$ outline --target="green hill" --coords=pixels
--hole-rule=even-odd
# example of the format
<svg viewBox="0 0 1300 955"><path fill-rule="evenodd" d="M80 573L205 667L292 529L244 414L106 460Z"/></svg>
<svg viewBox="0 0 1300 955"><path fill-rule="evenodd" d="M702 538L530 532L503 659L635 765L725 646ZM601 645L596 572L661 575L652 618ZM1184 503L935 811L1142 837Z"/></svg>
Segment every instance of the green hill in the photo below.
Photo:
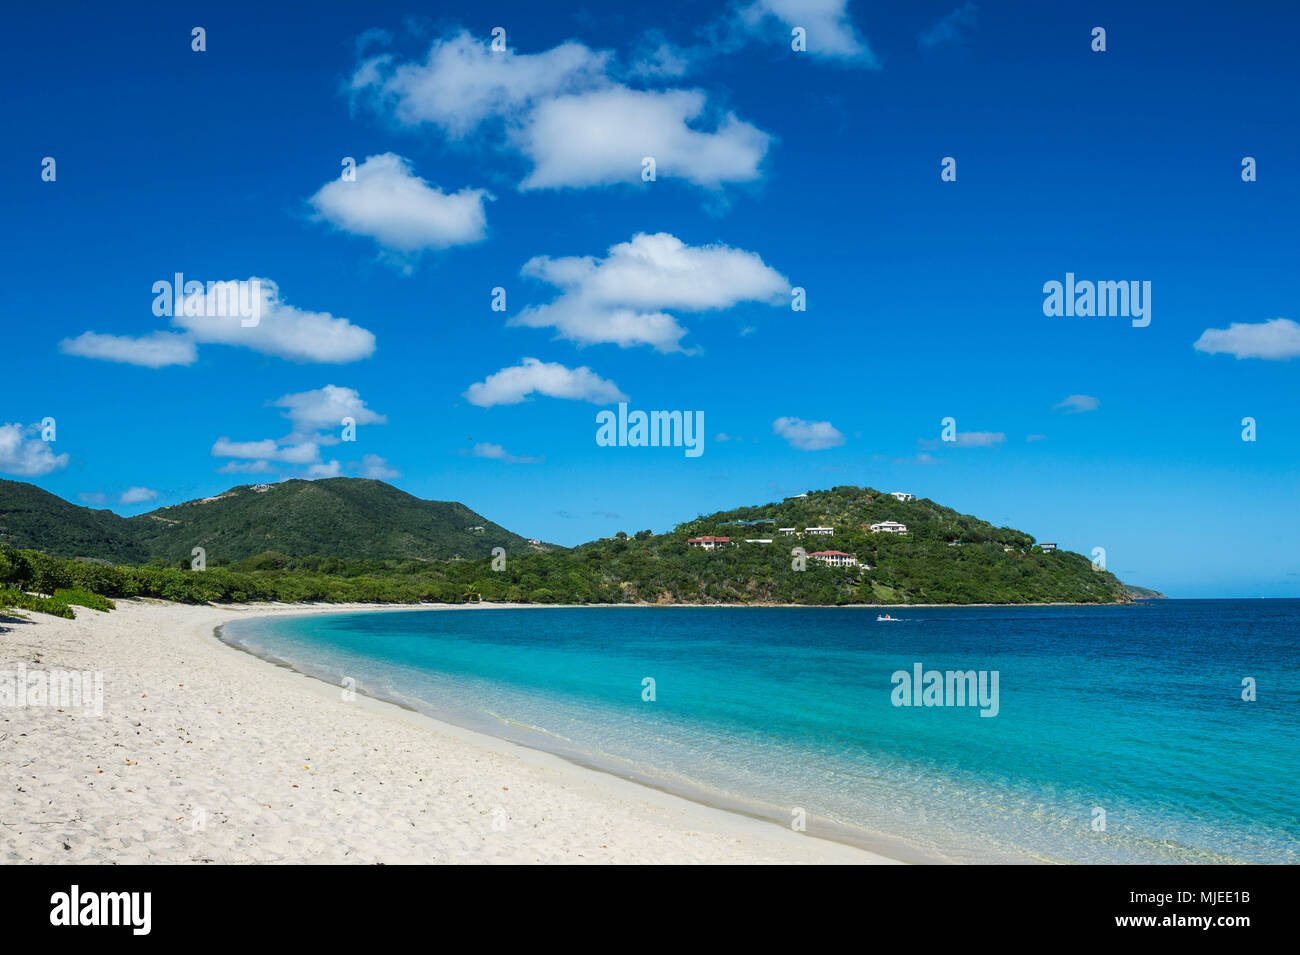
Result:
<svg viewBox="0 0 1300 955"><path fill-rule="evenodd" d="M1168 599L1166 595L1153 589L1141 587L1134 585L1127 585L1127 591L1130 597L1134 600L1147 600Z"/></svg>
<svg viewBox="0 0 1300 955"><path fill-rule="evenodd" d="M0 586L51 594L61 589L113 597L160 596L173 600L463 601L476 599L539 603L789 603L793 604L1131 602L1125 585L1078 553L1043 549L1024 531L996 526L928 500L901 501L870 488L838 487L790 499L699 516L662 535L647 530L594 541L569 549L533 545L457 503L423 501L379 481L340 478L238 487L209 499L171 506L129 519L68 504L31 486L0 481ZM810 555L798 562L791 550L845 552L860 566L832 567ZM107 567L58 559L16 548L35 548L57 557L98 558L146 565ZM715 550L692 547L687 539L704 536L731 538ZM188 570L191 548L207 549L208 571ZM882 520L906 524L907 534L871 532ZM489 555L495 546L506 547L505 567L494 567ZM831 528L825 536L807 532L811 527Z"/></svg>
<svg viewBox="0 0 1300 955"><path fill-rule="evenodd" d="M661 536L645 531L576 547L573 558L596 593L615 589L631 599L668 602L919 603L1127 602L1129 594L1111 573L1095 570L1086 556L1064 551L1044 552L1027 532L995 526L925 499L904 502L870 488L838 487L782 501L702 515ZM802 572L791 568L795 546L808 552L843 551L867 566L862 568L834 568L809 557ZM730 537L732 542L712 551L689 546L687 539L703 536ZM886 520L906 524L907 534L872 533L870 525ZM782 534L784 528L831 527L832 535ZM745 539L773 539L771 544L745 543Z"/></svg>
<svg viewBox="0 0 1300 955"><path fill-rule="evenodd" d="M59 557L90 557L117 563L134 563L146 561L149 556L136 540L131 521L108 510L97 510L72 504L32 484L0 479L0 541L18 548L32 548Z"/></svg>
<svg viewBox="0 0 1300 955"><path fill-rule="evenodd" d="M292 480L277 484L238 486L214 497L166 507L130 518L74 505L29 484L0 480L0 525L6 533L0 539L14 547L38 549L53 556L102 559L117 563L189 560L193 547L204 547L209 564L232 563L270 551L300 557L321 556L379 560L437 560L486 557L498 545L515 554L535 550L524 539L458 503L422 500L377 480L336 478L313 481Z"/></svg>

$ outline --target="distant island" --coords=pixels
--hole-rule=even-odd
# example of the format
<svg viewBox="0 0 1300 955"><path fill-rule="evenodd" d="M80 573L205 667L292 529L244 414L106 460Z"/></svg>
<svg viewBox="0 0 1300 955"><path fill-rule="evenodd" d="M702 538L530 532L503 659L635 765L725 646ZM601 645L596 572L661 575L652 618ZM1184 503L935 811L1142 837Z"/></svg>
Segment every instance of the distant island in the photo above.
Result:
<svg viewBox="0 0 1300 955"><path fill-rule="evenodd" d="M661 535L643 529L567 548L514 534L459 503L422 500L380 481L350 478L235 486L224 493L130 517L74 505L31 484L0 480L0 604L71 614L71 606L102 604L116 597L156 597L179 602L504 602L554 604L947 604L1124 603L1163 595L1124 584L1085 557L1011 528L1000 527L906 492L844 486L696 517Z"/></svg>

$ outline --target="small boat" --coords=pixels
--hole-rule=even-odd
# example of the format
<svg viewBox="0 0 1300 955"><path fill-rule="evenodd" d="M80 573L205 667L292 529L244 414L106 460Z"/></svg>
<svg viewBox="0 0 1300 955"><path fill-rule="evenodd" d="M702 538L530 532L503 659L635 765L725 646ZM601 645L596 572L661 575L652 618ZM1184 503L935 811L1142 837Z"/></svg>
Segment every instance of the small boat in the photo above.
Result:
<svg viewBox="0 0 1300 955"><path fill-rule="evenodd" d="M895 618L888 614L883 615L877 615L877 622L899 622L899 618Z"/></svg>

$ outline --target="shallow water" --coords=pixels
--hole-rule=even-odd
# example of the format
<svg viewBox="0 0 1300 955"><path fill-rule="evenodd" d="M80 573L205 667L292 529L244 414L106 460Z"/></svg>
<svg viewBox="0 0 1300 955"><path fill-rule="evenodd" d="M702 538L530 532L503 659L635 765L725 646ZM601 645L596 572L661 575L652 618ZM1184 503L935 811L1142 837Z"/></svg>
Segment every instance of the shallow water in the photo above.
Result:
<svg viewBox="0 0 1300 955"><path fill-rule="evenodd" d="M919 857L960 861L1171 862L1300 862L1300 600L1160 601L1132 607L894 608L898 623L876 622L877 610L862 608L561 608L375 613L243 619L225 626L222 638L337 684L350 677L360 690L453 722L538 747L706 800L767 815L786 824L802 809L810 831L879 847L881 835L904 840ZM923 670L997 672L996 707L898 706L894 673L912 673L919 662ZM1242 701L1243 678L1256 681L1258 700Z"/></svg>

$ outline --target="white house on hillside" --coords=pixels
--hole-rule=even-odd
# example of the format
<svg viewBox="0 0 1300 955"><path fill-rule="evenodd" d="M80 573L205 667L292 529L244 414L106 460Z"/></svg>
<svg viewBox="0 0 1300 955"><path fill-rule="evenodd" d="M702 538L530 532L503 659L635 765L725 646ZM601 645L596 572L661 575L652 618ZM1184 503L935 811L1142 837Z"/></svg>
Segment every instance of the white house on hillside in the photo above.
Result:
<svg viewBox="0 0 1300 955"><path fill-rule="evenodd" d="M860 564L855 556L839 551L822 551L808 554L809 557L831 566L844 567L855 567Z"/></svg>
<svg viewBox="0 0 1300 955"><path fill-rule="evenodd" d="M904 492L891 492L891 495L901 502L909 502L915 500L915 495Z"/></svg>
<svg viewBox="0 0 1300 955"><path fill-rule="evenodd" d="M876 533L907 534L907 525L892 521L884 521L878 523L872 524L870 528L871 532Z"/></svg>
<svg viewBox="0 0 1300 955"><path fill-rule="evenodd" d="M834 532L833 527L806 527L803 531L807 534L821 536L832 536Z"/></svg>
<svg viewBox="0 0 1300 955"><path fill-rule="evenodd" d="M1044 552L1054 552L1057 548L1056 543L1041 542L1039 545Z"/></svg>
<svg viewBox="0 0 1300 955"><path fill-rule="evenodd" d="M731 539L727 537L704 536L693 538L687 540L688 546L699 547L706 550L711 550L731 543Z"/></svg>
<svg viewBox="0 0 1300 955"><path fill-rule="evenodd" d="M782 528L778 528L779 532L787 536L791 536L796 534L796 528L792 527L786 527Z"/></svg>

